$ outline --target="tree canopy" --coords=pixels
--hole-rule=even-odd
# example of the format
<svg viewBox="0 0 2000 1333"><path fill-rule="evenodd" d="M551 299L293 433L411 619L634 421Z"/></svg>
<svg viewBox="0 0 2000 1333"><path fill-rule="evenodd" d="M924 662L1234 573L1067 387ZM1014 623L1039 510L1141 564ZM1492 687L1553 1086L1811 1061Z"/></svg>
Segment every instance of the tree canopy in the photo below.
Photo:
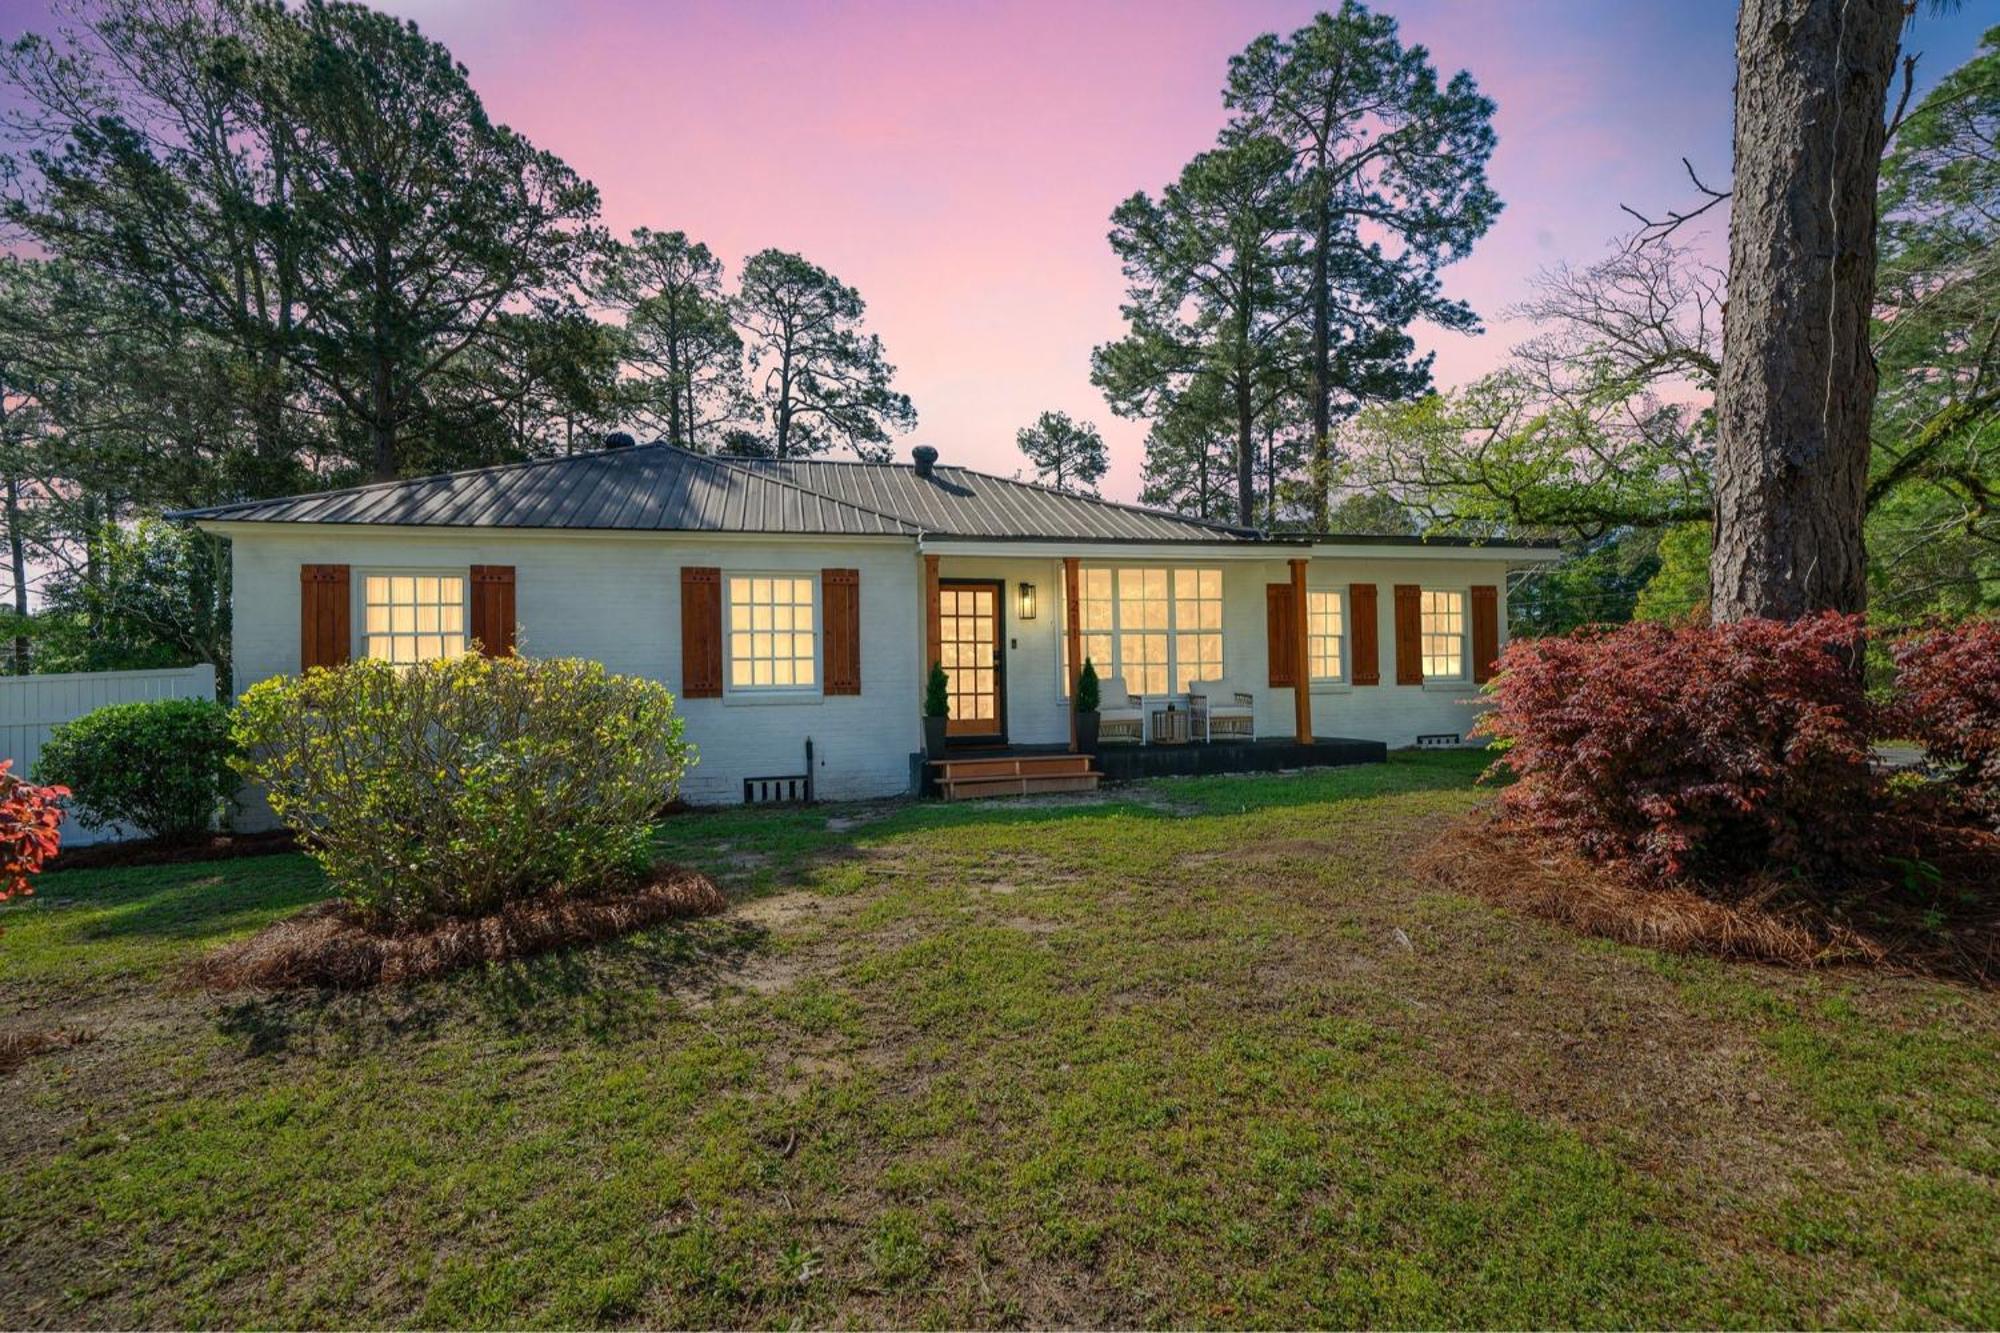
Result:
<svg viewBox="0 0 2000 1333"><path fill-rule="evenodd" d="M748 340L753 388L770 426L770 449L779 458L808 455L843 445L862 458L884 458L893 432L914 429L917 416L909 398L893 388L894 367L888 363L880 338L861 329L865 306L857 291L798 254L767 248L746 260L735 305L737 320Z"/></svg>
<svg viewBox="0 0 2000 1333"><path fill-rule="evenodd" d="M1108 467L1108 456L1103 439L1093 423L1076 421L1058 410L1041 413L1034 423L1017 431L1017 446L1033 466L1036 480L1061 491L1094 495Z"/></svg>

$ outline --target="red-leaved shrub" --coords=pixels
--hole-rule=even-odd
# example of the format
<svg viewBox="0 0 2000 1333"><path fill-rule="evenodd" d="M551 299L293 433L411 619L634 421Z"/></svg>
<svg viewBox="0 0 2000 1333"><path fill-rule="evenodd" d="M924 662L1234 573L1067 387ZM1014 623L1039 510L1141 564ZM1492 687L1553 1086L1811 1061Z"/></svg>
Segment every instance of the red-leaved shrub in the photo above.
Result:
<svg viewBox="0 0 2000 1333"><path fill-rule="evenodd" d="M1514 641L1502 656L1491 708L1477 730L1498 740L1505 752L1494 768L1511 770L1520 779L1503 793L1503 808L1513 819L1601 860L1628 862L1656 878L1697 878L1771 868L1818 876L1843 872L1868 856L1881 784L1869 766L1872 711L1859 671L1863 626L1860 617L1828 614L1790 623L1765 620L1677 627L1646 623L1586 630L1569 637Z"/></svg>
<svg viewBox="0 0 2000 1333"><path fill-rule="evenodd" d="M62 812L59 800L70 793L63 786L38 786L10 773L12 760L0 760L0 901L18 894L32 894L30 879L59 849Z"/></svg>
<svg viewBox="0 0 2000 1333"><path fill-rule="evenodd" d="M1891 649L1897 665L1896 697L1892 712L1892 729L1922 745L1928 756L1949 768L1948 782L1971 812L2000 828L2000 620L1989 619L1927 629L1900 640Z"/></svg>

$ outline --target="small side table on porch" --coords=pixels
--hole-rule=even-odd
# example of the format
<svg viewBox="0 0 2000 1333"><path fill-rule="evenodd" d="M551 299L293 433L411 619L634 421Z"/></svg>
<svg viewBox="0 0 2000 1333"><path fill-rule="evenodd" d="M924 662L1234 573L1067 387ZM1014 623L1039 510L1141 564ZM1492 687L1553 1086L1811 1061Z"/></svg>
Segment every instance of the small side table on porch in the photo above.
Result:
<svg viewBox="0 0 2000 1333"><path fill-rule="evenodd" d="M1151 740L1153 744L1174 745L1187 744L1191 739L1191 713L1187 708L1173 705L1151 711Z"/></svg>

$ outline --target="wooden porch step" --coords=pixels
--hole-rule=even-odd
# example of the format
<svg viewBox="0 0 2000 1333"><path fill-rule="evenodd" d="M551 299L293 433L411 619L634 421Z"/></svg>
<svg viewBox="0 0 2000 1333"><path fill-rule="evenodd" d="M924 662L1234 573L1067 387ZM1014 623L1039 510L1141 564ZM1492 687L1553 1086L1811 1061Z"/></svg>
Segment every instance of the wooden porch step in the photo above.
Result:
<svg viewBox="0 0 2000 1333"><path fill-rule="evenodd" d="M1091 756L1084 754L1059 754L952 758L930 762L939 783L970 780L996 780L1006 778L1048 778L1093 775L1094 771Z"/></svg>
<svg viewBox="0 0 2000 1333"><path fill-rule="evenodd" d="M1100 777L1095 771L1057 775L1027 776L992 776L973 778L942 778L939 785L944 798L949 801L995 797L1018 796L1049 793L1095 791Z"/></svg>

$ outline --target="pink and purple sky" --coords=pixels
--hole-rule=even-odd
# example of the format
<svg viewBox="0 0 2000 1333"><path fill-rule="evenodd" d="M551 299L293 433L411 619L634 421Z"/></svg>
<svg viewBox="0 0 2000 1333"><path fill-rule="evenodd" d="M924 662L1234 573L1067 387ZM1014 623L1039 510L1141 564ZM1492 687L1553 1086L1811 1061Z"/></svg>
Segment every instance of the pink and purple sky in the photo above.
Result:
<svg viewBox="0 0 2000 1333"><path fill-rule="evenodd" d="M468 68L492 115L562 156L601 187L607 226L687 230L731 266L765 245L797 250L859 289L921 423L897 448L929 441L950 461L1008 474L1022 466L1013 433L1044 409L1061 409L1099 424L1112 448L1106 495L1128 500L1138 493L1144 424L1115 419L1088 380L1091 347L1121 334L1122 277L1105 239L1110 209L1135 189L1156 191L1216 136L1227 59L1261 32L1294 30L1322 6L1307 0L1241 0L1237 3L997 3L663 2L631 0L377 0L445 43ZM1489 172L1506 210L1470 258L1446 271L1446 291L1471 302L1488 323L1485 335L1427 334L1441 385L1459 384L1498 363L1522 329L1502 316L1542 265L1595 260L1629 225L1620 202L1651 210L1691 201L1679 159L1685 153L1711 183L1727 180L1735 5L1728 0L1625 3L1534 0L1381 0L1445 74L1467 68L1497 105L1499 144ZM1987 5L1969 3L1942 17L1922 11L1912 39L1924 87L1972 54ZM49 26L46 0L0 0L0 36ZM1720 212L1704 246L1720 253Z"/></svg>

